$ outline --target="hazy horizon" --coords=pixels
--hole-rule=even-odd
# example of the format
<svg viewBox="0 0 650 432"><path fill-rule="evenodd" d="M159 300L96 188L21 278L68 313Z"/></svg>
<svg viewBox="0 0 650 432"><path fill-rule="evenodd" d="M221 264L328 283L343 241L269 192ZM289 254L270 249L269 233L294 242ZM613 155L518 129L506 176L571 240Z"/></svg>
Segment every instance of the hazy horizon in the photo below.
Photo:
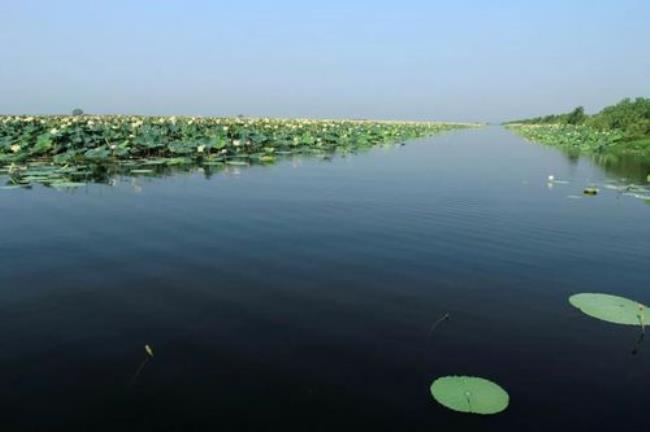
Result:
<svg viewBox="0 0 650 432"><path fill-rule="evenodd" d="M448 3L413 1L394 3L380 1L351 4L337 1L309 5L291 1L216 4L208 1L168 2L141 1L136 4L122 0L94 4L78 1L0 1L2 55L0 70L0 114L62 114L78 107L93 114L193 115L216 116L351 118L493 122L567 111L580 104L593 113L626 97L650 96L650 58L647 54L647 42L650 38L650 1L561 2L556 0L533 5L513 1Z"/></svg>

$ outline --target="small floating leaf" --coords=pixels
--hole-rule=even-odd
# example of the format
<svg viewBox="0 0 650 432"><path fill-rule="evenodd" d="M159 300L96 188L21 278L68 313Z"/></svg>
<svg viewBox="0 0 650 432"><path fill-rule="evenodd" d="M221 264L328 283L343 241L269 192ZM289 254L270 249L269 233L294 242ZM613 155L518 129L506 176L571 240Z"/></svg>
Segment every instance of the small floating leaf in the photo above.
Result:
<svg viewBox="0 0 650 432"><path fill-rule="evenodd" d="M618 324L629 325L645 325L649 318L646 306L638 302L622 297L607 294L593 293L580 293L570 297L569 302L584 313L592 317L605 321Z"/></svg>
<svg viewBox="0 0 650 432"><path fill-rule="evenodd" d="M436 379L432 384L430 388L431 393L435 400L444 406L452 410L467 413L482 414L486 415L499 413L507 408L509 404L509 396L507 392L497 384L486 379L478 377L460 376L448 376Z"/></svg>
<svg viewBox="0 0 650 432"><path fill-rule="evenodd" d="M146 344L144 348L145 348L145 352L146 352L148 356L153 357L154 357L154 353L150 345Z"/></svg>

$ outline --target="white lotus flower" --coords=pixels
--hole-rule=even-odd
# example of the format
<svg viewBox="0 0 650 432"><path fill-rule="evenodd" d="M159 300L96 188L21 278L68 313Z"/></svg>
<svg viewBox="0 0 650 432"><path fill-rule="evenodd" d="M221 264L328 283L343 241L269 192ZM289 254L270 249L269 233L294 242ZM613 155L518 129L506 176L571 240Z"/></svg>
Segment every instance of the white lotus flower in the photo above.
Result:
<svg viewBox="0 0 650 432"><path fill-rule="evenodd" d="M10 148L13 153L17 153L21 148L22 147L18 144L15 144L10 147Z"/></svg>
<svg viewBox="0 0 650 432"><path fill-rule="evenodd" d="M199 145L197 148L197 152L202 153L204 152L206 146L204 145Z"/></svg>

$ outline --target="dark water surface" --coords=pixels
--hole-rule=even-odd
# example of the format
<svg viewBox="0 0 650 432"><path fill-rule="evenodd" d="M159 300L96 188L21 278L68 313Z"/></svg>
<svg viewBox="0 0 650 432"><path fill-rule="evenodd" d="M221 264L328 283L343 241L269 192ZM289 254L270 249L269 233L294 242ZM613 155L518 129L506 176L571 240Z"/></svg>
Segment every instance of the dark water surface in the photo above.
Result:
<svg viewBox="0 0 650 432"><path fill-rule="evenodd" d="M46 189L0 191L0 426L3 431L42 430L399 431L469 430L484 431L613 430L648 431L647 408L650 397L650 339L633 355L640 329L604 323L582 315L568 304L568 295L582 291L615 293L650 304L650 207L644 201L603 189L598 197L575 199L590 182L601 184L625 173L608 174L588 160L573 160L554 150L528 143L499 128L462 131L328 162L312 159L291 159L269 167L253 167L206 178L198 172L165 178L123 179L115 187L92 185L68 193ZM450 374L480 375L498 382L511 393L510 409L490 418L462 415L444 409L431 398L428 387L435 377ZM144 344L151 344L156 356L132 379L145 357ZM429 335L432 323L446 312L452 315ZM547 187L547 175L571 182Z"/></svg>

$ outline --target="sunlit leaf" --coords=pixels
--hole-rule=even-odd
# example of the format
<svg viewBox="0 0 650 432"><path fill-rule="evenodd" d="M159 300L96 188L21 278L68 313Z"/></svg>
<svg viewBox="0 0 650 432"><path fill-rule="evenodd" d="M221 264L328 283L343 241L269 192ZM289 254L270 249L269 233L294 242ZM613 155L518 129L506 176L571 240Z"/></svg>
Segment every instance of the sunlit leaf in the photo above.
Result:
<svg viewBox="0 0 650 432"><path fill-rule="evenodd" d="M644 304L626 298L608 294L596 293L581 293L571 296L569 299L570 304L579 309L584 313L592 317L605 321L618 324L629 325L644 325L648 323L649 314L647 308Z"/></svg>
<svg viewBox="0 0 650 432"><path fill-rule="evenodd" d="M430 390L433 397L442 405L452 410L466 413L481 414L485 415L498 413L506 409L509 404L509 396L507 392L497 384L484 378L464 376L448 376L436 379L431 385Z"/></svg>

